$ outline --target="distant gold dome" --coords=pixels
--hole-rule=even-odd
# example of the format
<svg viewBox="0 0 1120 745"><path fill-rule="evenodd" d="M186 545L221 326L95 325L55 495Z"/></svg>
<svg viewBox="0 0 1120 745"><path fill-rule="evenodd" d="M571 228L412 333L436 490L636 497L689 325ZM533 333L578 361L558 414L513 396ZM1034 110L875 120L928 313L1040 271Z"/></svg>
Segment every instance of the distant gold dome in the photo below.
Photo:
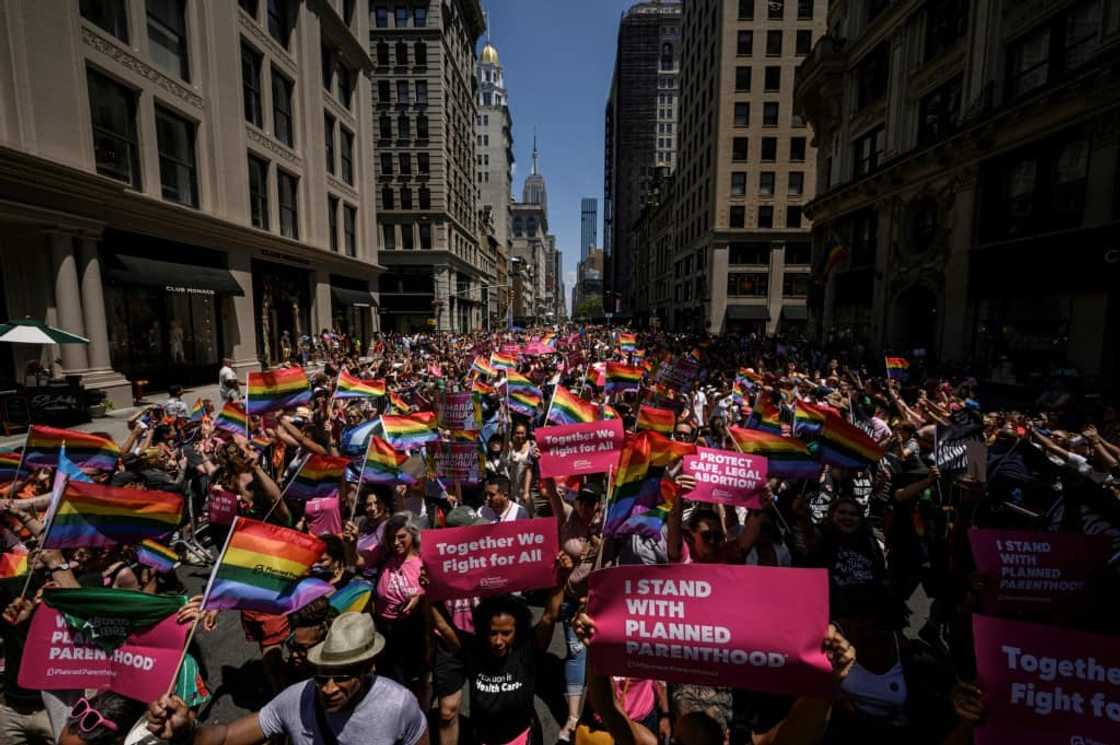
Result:
<svg viewBox="0 0 1120 745"><path fill-rule="evenodd" d="M480 62L484 64L498 65L500 63L497 49L488 41L483 48L480 55Z"/></svg>

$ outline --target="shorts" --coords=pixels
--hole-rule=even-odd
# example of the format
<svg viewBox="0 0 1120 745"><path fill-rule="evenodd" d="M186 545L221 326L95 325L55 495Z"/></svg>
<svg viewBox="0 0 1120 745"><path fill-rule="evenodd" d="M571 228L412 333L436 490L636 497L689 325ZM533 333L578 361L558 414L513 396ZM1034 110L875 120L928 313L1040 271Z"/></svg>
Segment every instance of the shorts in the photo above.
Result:
<svg viewBox="0 0 1120 745"><path fill-rule="evenodd" d="M467 680L467 672L466 649L468 645L475 643L473 635L457 629L458 636L462 642L462 646L458 651L454 650L441 638L434 639L433 670L432 675L433 687L433 693L436 698L446 697L462 690Z"/></svg>
<svg viewBox="0 0 1120 745"><path fill-rule="evenodd" d="M280 614L270 614L256 611L242 610L241 615L241 620L247 641L256 641L263 652L265 648L283 645L289 636L289 627L287 616Z"/></svg>
<svg viewBox="0 0 1120 745"><path fill-rule="evenodd" d="M377 628L385 638L386 644L376 663L378 672L406 687L416 687L426 679L428 672L428 631L424 620L417 612L408 617L391 620L377 618Z"/></svg>

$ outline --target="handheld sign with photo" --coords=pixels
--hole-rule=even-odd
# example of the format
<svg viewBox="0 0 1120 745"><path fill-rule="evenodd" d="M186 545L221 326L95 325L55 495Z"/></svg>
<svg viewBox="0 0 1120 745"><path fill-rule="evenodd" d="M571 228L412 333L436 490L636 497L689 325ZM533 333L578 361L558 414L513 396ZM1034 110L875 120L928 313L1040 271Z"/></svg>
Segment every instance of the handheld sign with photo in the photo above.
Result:
<svg viewBox="0 0 1120 745"><path fill-rule="evenodd" d="M438 397L436 409L438 426L443 429L456 430L477 430L481 428L481 413L475 401L474 394L468 391L467 392L445 393Z"/></svg>
<svg viewBox="0 0 1120 745"><path fill-rule="evenodd" d="M429 576L428 597L433 601L494 595L554 586L555 580L554 566L558 547L557 522L554 518L530 519L466 527L424 530L421 544L421 556Z"/></svg>
<svg viewBox="0 0 1120 745"><path fill-rule="evenodd" d="M538 428L535 432L536 441L541 453L539 465L541 478L606 472L616 466L625 440L622 420L612 419L587 423Z"/></svg>
<svg viewBox="0 0 1120 745"><path fill-rule="evenodd" d="M1120 648L1113 637L979 615L973 615L973 628L979 687L984 693L985 717L975 731L975 745L1048 745L1052 743L1117 743L1120 730Z"/></svg>
<svg viewBox="0 0 1120 745"><path fill-rule="evenodd" d="M483 456L476 444L471 442L463 443L441 441L428 446L433 469L438 478L448 481L459 481L465 484L475 484L481 482L484 470Z"/></svg>
<svg viewBox="0 0 1120 745"><path fill-rule="evenodd" d="M1108 536L1050 532L974 529L969 531L969 539L977 570L987 581L983 596L985 610L996 613L1046 612L1058 606L1069 609L1083 608L1091 601L1090 580L1108 561L1111 554L1111 540Z"/></svg>
<svg viewBox="0 0 1120 745"><path fill-rule="evenodd" d="M683 457L683 472L696 478L696 487L689 495L690 499L703 502L730 504L751 509L761 508L759 493L767 484L767 459L760 456L748 455L717 449L698 447L696 455L688 455Z"/></svg>
<svg viewBox="0 0 1120 745"><path fill-rule="evenodd" d="M596 673L799 695L829 696L832 688L831 668L821 648L828 623L828 582L826 570L695 564L682 565L620 566L593 572L589 580L589 613L598 627L590 649L590 662ZM719 592L716 588L738 588L735 593Z"/></svg>

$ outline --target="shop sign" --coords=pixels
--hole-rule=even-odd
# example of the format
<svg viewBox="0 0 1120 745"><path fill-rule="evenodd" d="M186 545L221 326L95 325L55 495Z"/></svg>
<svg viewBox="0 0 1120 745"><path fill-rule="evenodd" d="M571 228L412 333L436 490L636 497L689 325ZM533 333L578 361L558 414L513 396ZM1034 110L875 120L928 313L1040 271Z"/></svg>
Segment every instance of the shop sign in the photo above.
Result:
<svg viewBox="0 0 1120 745"><path fill-rule="evenodd" d="M171 293L188 294L215 295L215 291L208 289L190 288L188 287L165 285L165 291Z"/></svg>

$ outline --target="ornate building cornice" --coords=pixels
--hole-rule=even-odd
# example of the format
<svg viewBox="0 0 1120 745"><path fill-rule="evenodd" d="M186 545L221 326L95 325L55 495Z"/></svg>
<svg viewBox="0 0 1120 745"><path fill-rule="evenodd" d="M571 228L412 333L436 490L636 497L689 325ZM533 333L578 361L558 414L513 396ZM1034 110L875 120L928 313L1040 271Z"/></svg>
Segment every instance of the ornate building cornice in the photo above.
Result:
<svg viewBox="0 0 1120 745"><path fill-rule="evenodd" d="M260 131L252 126L246 124L246 136L249 141L276 155L296 165L302 166L302 160L296 153Z"/></svg>
<svg viewBox="0 0 1120 745"><path fill-rule="evenodd" d="M84 24L81 29L83 43L142 77L155 83L166 92L183 102L199 110L205 110L205 101L202 96L166 75L137 57L128 50L111 41Z"/></svg>

